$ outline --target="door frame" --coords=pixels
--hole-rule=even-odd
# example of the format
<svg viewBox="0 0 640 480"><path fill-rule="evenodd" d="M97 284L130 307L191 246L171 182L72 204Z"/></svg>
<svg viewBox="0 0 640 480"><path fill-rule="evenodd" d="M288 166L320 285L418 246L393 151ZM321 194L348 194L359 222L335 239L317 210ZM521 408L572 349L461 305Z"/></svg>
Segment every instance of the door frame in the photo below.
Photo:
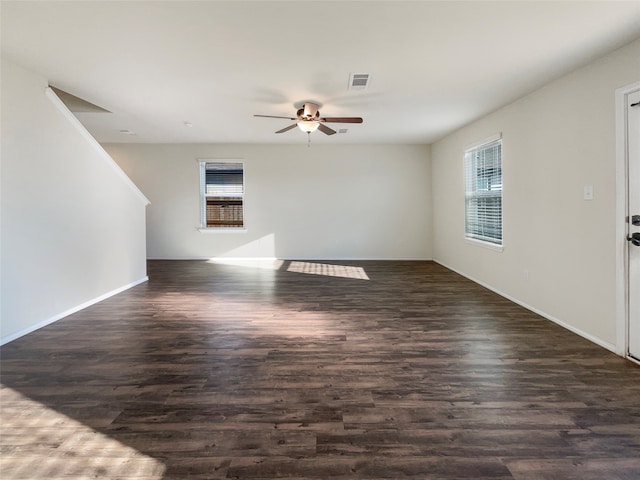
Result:
<svg viewBox="0 0 640 480"><path fill-rule="evenodd" d="M616 157L616 221L615 225L616 243L616 353L629 359L628 340L629 317L628 252L628 242L626 238L628 230L627 220L628 214L628 149L627 124L628 98L630 94L640 90L640 81L618 88L615 92L615 109Z"/></svg>

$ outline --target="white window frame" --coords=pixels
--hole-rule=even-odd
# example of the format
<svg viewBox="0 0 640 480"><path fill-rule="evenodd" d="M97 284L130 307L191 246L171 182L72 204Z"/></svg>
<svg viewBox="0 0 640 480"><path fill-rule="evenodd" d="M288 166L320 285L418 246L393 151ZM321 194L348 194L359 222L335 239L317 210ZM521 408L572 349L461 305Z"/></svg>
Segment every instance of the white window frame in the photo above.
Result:
<svg viewBox="0 0 640 480"><path fill-rule="evenodd" d="M465 239L468 243L483 247L500 252L502 252L504 248L503 207L504 192L503 187L503 157L502 134L498 133L482 140L474 143L465 148L463 162L465 205L464 223ZM473 161L470 156L478 152L484 148L496 142L500 142L500 156L499 160L500 172L500 216L499 220L500 224L500 239L486 235L469 232L468 215L468 198L472 197L476 198L480 196L472 187L471 191L469 179L471 178L471 184L477 185L477 177L474 171L469 171L470 168L474 168L469 163Z"/></svg>
<svg viewBox="0 0 640 480"><path fill-rule="evenodd" d="M247 233L246 220L246 201L245 197L246 175L246 167L243 159L198 159L199 167L199 183L200 187L199 191L200 215L200 228L197 229L203 233L216 233L220 232L229 233ZM206 203L207 197L224 197L226 194L206 194L206 170L207 164L226 164L241 165L243 174L243 179L242 194L235 193L228 196L238 197L242 197L242 209L243 225L238 227L233 227L223 226L219 227L215 226L207 226L207 220Z"/></svg>

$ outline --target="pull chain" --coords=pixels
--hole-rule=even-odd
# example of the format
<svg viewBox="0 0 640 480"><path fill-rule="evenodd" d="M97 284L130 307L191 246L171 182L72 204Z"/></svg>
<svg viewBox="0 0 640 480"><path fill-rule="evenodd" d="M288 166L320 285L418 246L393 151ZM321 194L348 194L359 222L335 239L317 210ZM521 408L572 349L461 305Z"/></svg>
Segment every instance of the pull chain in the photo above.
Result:
<svg viewBox="0 0 640 480"><path fill-rule="evenodd" d="M312 132L307 132L308 134L308 148L310 148L311 139L310 137L310 133Z"/></svg>

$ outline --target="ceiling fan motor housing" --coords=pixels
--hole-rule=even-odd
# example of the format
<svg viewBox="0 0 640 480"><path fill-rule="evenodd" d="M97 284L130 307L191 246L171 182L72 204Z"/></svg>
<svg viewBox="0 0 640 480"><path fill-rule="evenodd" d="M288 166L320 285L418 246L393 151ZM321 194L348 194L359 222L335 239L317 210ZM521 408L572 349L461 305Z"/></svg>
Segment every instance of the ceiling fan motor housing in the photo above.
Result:
<svg viewBox="0 0 640 480"><path fill-rule="evenodd" d="M304 109L304 116L310 119L319 117L320 116L320 112L318 111L319 107L319 106L314 103L305 103L302 108Z"/></svg>
<svg viewBox="0 0 640 480"><path fill-rule="evenodd" d="M302 108L297 111L297 116L302 119L309 120L313 120L319 118L319 106L315 104L311 103L305 103Z"/></svg>

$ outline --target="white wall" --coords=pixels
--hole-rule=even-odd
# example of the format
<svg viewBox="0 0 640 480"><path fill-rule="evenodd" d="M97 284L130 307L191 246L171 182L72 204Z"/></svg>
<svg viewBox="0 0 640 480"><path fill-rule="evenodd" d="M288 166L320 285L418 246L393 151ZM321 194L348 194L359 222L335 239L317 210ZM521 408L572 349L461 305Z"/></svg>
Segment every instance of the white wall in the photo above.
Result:
<svg viewBox="0 0 640 480"><path fill-rule="evenodd" d="M94 140L85 136L68 111L60 108L60 102L46 94L47 83L45 79L3 59L2 64L1 226L2 234L0 254L1 292L0 343L4 343L57 319L85 305L146 278L145 225L145 199Z"/></svg>
<svg viewBox="0 0 640 480"><path fill-rule="evenodd" d="M638 80L640 76L640 41L636 41L455 132L432 146L434 221L434 259L443 264L491 287L613 350L616 342L615 303L616 268L615 203L615 89ZM464 242L463 153L465 146L499 132L503 133L503 195L504 251L499 253ZM593 185L594 198L591 202L583 200L584 185Z"/></svg>
<svg viewBox="0 0 640 480"><path fill-rule="evenodd" d="M313 259L431 259L430 224L431 220L430 163L428 146L400 145L312 145L308 148L304 139L298 145L160 145L106 144L105 148L150 199L147 221L149 257L162 259L228 257L267 257ZM197 230L200 220L198 158L243 159L245 163L245 213L246 233L201 233Z"/></svg>

